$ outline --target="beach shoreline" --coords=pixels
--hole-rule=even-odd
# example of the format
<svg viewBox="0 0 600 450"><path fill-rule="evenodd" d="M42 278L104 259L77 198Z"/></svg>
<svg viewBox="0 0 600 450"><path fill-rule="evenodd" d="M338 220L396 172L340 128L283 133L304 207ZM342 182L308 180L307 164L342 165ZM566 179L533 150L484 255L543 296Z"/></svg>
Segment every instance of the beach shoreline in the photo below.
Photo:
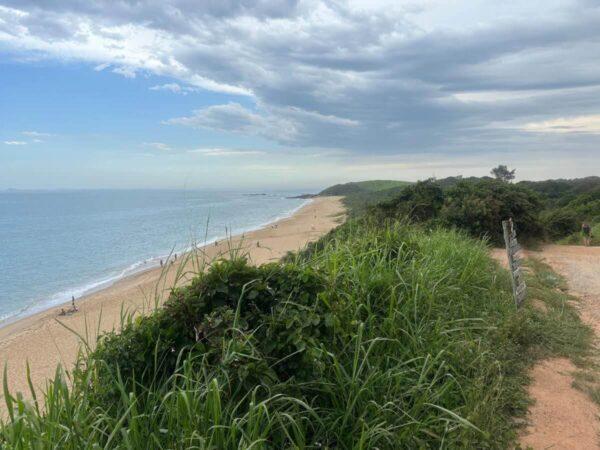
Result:
<svg viewBox="0 0 600 450"><path fill-rule="evenodd" d="M290 216L265 225L261 228L205 245L167 264L165 268L155 267L127 276L104 288L89 294L76 301L78 312L70 315L59 316L60 309L70 307L70 301L2 325L0 329L0 358L7 366L7 378L11 392L20 391L27 396L26 362L30 365L31 379L36 389L44 386L45 381L54 376L58 363L69 370L75 362L82 337L90 343L95 342L97 335L118 328L123 313L144 314L163 302L173 286L186 283L202 264L227 256L233 250L244 253L252 264L259 264L280 260L287 252L301 249L309 242L315 240L339 224L345 212L340 197L324 197L315 199L303 205Z"/></svg>
<svg viewBox="0 0 600 450"><path fill-rule="evenodd" d="M109 288L126 279L140 275L148 271L160 268L160 261L165 261L174 255L183 255L213 244L218 241L247 234L268 227L292 216L313 201L309 199L301 204L267 222L254 226L238 230L231 236L223 235L204 240L202 244L190 245L185 248L174 250L169 254L165 254L142 260L135 261L122 269L118 269L112 274L107 275L103 278L93 279L81 285L68 288L63 291L49 295L48 299L26 306L19 311L2 318L0 322L0 330L12 324L55 308L68 310L71 305L70 297L73 296L77 302L84 301L90 296L96 293ZM58 301L52 301L57 297L63 297Z"/></svg>

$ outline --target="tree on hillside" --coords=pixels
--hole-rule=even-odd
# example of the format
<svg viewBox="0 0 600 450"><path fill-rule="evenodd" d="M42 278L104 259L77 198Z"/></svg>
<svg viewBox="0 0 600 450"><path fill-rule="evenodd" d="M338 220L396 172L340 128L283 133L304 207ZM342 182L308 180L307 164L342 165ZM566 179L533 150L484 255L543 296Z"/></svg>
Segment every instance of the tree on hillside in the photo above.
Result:
<svg viewBox="0 0 600 450"><path fill-rule="evenodd" d="M509 182L513 180L515 176L516 169L509 170L506 165L500 165L491 170L491 174L498 180L505 182Z"/></svg>

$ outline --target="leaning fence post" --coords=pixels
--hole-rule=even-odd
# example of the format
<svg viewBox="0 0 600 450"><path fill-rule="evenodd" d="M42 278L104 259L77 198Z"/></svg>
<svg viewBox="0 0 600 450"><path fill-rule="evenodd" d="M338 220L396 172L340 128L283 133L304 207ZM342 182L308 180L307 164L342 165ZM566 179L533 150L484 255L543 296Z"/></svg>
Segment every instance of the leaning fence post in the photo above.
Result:
<svg viewBox="0 0 600 450"><path fill-rule="evenodd" d="M514 300L517 308L521 306L526 296L526 285L521 266L521 261L517 254L521 249L517 241L516 232L511 218L502 222L503 231L508 261Z"/></svg>

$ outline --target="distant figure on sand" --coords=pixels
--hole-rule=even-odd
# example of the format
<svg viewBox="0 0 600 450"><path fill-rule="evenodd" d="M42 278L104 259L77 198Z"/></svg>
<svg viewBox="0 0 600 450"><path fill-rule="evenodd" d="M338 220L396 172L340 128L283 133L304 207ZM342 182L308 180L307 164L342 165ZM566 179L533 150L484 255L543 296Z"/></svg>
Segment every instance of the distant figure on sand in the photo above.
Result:
<svg viewBox="0 0 600 450"><path fill-rule="evenodd" d="M78 311L78 309L75 304L75 298L76 297L72 296L71 303L71 309L70 307L67 311L63 308L62 307L59 313L59 316L65 316L70 315Z"/></svg>
<svg viewBox="0 0 600 450"><path fill-rule="evenodd" d="M260 243L258 240L256 243L257 248L258 247L260 247Z"/></svg>
<svg viewBox="0 0 600 450"><path fill-rule="evenodd" d="M583 222L581 230L582 230L583 240L583 242L585 246L589 246L591 243L592 234L591 233L591 227L587 222Z"/></svg>
<svg viewBox="0 0 600 450"><path fill-rule="evenodd" d="M160 263L160 267L163 267L163 261L161 258Z"/></svg>

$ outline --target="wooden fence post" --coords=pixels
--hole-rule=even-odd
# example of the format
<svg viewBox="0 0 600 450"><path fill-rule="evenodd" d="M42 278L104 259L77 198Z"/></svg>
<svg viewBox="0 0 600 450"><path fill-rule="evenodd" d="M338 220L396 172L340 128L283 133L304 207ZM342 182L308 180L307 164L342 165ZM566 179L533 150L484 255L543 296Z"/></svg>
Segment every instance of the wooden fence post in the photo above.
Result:
<svg viewBox="0 0 600 450"><path fill-rule="evenodd" d="M521 265L521 260L518 255L518 254L521 249L518 243L512 219L509 219L502 222L503 231L507 254L509 269L511 276L511 280L514 300L517 308L521 306L526 296L526 286Z"/></svg>

